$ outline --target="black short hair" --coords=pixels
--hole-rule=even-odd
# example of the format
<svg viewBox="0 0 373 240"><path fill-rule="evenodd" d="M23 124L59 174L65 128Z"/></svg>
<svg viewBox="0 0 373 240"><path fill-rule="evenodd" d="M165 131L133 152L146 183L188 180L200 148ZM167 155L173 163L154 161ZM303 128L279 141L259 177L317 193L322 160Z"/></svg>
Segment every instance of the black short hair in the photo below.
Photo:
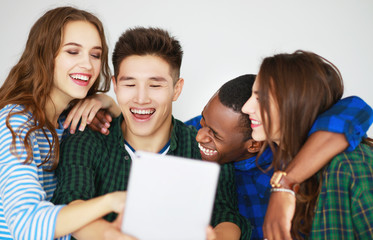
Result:
<svg viewBox="0 0 373 240"><path fill-rule="evenodd" d="M167 31L163 29L150 27L149 28L141 27L135 27L127 30L122 34L116 43L113 53L112 59L114 70L114 76L118 78L120 64L126 57L134 55L144 56L149 55L157 56L163 59L170 65L171 71L171 75L173 78L175 84L179 78L183 54L183 51L179 41Z"/></svg>
<svg viewBox="0 0 373 240"><path fill-rule="evenodd" d="M252 130L250 126L251 123L248 115L243 113L241 110L243 106L251 96L252 92L252 87L255 81L256 75L252 74L245 74L231 80L227 82L223 85L221 87L218 91L218 96L221 103L225 106L230 108L236 112L241 113L241 125L243 132L245 135L245 140L251 139Z"/></svg>

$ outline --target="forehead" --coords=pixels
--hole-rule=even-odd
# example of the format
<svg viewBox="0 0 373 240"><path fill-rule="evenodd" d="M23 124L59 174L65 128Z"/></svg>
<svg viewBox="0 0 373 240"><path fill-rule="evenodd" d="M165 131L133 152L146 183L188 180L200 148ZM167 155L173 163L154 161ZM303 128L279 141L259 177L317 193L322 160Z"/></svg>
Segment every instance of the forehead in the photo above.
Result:
<svg viewBox="0 0 373 240"><path fill-rule="evenodd" d="M68 42L75 43L76 43L85 47L96 47L101 46L101 39L99 33L97 29L92 23L85 21L68 21L64 27L62 36L62 40L63 44L70 43Z"/></svg>
<svg viewBox="0 0 373 240"><path fill-rule="evenodd" d="M259 74L254 82L252 89L253 93L254 91L257 92L258 91L259 85Z"/></svg>
<svg viewBox="0 0 373 240"><path fill-rule="evenodd" d="M138 78L144 78L149 79L147 78L161 77L167 80L172 81L170 70L170 65L163 59L161 57L150 55L141 56L137 55L132 55L123 59L120 64L119 69L119 77L125 75L125 77Z"/></svg>
<svg viewBox="0 0 373 240"><path fill-rule="evenodd" d="M221 132L225 132L229 134L233 131L238 133L240 129L240 121L241 113L237 113L232 109L222 104L218 97L217 93L211 99L205 107L203 111L203 116L207 125L217 131L218 130Z"/></svg>

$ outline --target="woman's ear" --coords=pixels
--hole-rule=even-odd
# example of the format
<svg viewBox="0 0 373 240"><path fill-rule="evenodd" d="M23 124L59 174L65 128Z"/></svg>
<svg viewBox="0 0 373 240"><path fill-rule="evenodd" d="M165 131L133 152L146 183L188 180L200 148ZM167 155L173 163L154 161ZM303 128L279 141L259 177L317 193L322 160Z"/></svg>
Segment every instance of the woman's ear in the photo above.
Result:
<svg viewBox="0 0 373 240"><path fill-rule="evenodd" d="M263 144L262 142L258 142L252 139L250 139L249 141L248 139L248 144L247 149L249 153L258 153Z"/></svg>

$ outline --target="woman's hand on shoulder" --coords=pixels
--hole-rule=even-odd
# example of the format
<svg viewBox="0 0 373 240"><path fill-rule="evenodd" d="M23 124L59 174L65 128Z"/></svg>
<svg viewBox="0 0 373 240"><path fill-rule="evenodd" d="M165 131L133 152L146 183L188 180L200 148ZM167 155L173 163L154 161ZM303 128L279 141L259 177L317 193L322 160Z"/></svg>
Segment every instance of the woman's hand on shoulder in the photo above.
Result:
<svg viewBox="0 0 373 240"><path fill-rule="evenodd" d="M93 123L92 129L101 132L106 135L109 133L107 129L110 127L110 123L112 120L112 116L116 117L120 115L120 108L113 99L109 96L105 94L96 94L86 98L79 101L75 105L70 111L66 118L64 125L65 130L70 124L70 133L75 133L75 132L80 120L79 131L84 131L85 127L89 124ZM100 110L105 108L105 111Z"/></svg>

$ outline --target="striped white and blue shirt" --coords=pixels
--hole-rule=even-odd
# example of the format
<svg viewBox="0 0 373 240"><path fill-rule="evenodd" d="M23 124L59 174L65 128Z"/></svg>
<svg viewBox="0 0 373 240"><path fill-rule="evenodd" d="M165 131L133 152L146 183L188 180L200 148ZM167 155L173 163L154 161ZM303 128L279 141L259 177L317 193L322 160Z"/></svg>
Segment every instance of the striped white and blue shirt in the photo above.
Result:
<svg viewBox="0 0 373 240"><path fill-rule="evenodd" d="M32 147L33 155L33 161L29 164L23 163L28 156L24 147L23 140L27 132L33 124L31 113L13 115L9 121L12 128L17 134L16 141L16 150L18 155L13 155L10 150L12 143L12 135L10 130L6 125L6 118L10 112L18 112L24 108L18 105L8 105L0 110L0 239L41 239L53 239L55 228L57 215L63 205L53 205L49 200L51 199L57 183L54 172L47 172L42 169L49 168L48 164L38 167L45 158L49 150L49 146L48 141L41 130L34 131L28 138ZM60 140L64 130L61 124L56 130ZM45 128L48 139L52 142L52 136L49 130ZM69 239L71 236L66 236L59 239Z"/></svg>

